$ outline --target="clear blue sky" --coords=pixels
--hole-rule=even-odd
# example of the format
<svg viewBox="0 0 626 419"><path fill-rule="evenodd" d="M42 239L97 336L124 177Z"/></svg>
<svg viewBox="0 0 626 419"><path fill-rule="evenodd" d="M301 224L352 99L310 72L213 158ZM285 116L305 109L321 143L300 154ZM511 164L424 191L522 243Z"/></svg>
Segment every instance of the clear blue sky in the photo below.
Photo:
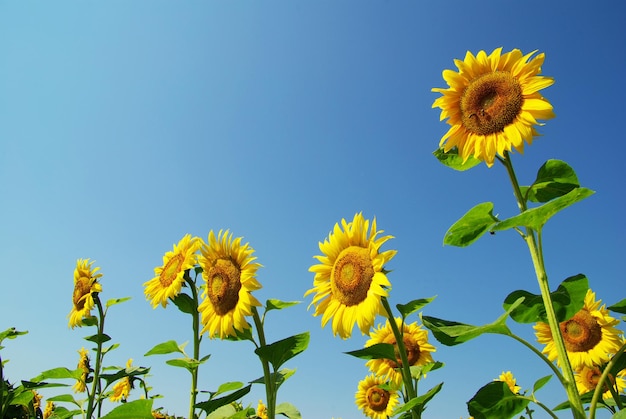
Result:
<svg viewBox="0 0 626 419"><path fill-rule="evenodd" d="M459 174L443 167L430 155L447 129L434 108L431 87L446 87L440 73L469 50L514 49L546 52L543 73L557 80L545 93L558 115L539 130L544 135L514 160L522 183L530 183L540 165L549 158L563 159L575 168L582 184L598 193L558 215L544 230L547 267L554 286L568 276L585 272L598 296L611 305L623 297L625 213L623 160L626 32L624 2L608 2L264 1L66 1L46 2L1 0L0 5L0 261L0 330L13 326L31 333L7 344L2 353L10 379L28 379L53 366L74 367L88 330L67 328L67 316L71 308L72 274L77 258L93 258L102 271L103 299L131 296L132 300L109 311L107 331L120 346L107 361L123 366L128 358L153 369L149 382L170 414L187 412L188 373L164 364L167 357L142 357L153 345L171 339L181 342L191 339L189 319L173 307L152 309L143 296L143 287L165 252L187 232L205 238L210 230L229 229L254 247L260 263L258 299L304 300L300 306L271 314L267 322L270 341L308 330L311 334L310 349L286 365L298 371L281 390L278 400L294 403L306 419L363 417L353 403L357 384L368 372L363 362L342 353L362 347L366 339L357 332L348 342L333 337L330 328L322 329L302 296L314 279L308 268L335 222L361 211L394 238L387 246L399 252L390 264L391 304L438 295L423 314L474 324L489 323L501 314L501 300L515 288L539 292L525 245L514 233L501 232L464 249L441 246L447 227L477 202L494 201L501 216L515 215L516 207L505 172L499 165ZM428 375L420 391L445 381L442 392L432 401L425 417L438 419L468 416L465 404L480 386L511 369L524 390L550 371L518 343L499 336L487 336L454 348L438 347L435 358L447 366ZM213 356L201 369L200 388L214 391L222 381L250 381L263 374L249 343L205 341L202 351ZM538 395L550 406L566 398L560 388L549 386ZM243 401L255 405L264 392L258 386ZM534 341L531 327L512 325L516 331Z"/></svg>

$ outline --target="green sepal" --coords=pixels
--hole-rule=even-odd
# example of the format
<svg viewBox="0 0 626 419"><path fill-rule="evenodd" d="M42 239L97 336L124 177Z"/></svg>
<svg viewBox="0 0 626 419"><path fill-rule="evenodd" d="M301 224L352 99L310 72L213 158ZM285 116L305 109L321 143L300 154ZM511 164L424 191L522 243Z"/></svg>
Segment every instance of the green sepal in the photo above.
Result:
<svg viewBox="0 0 626 419"><path fill-rule="evenodd" d="M582 274L578 274L563 281L554 292L550 293L556 316L558 321L562 322L567 320L574 316L583 307L585 297L589 288L588 279ZM506 297L503 304L505 311L515 302L522 297L525 300L515 309L511 311L511 318L518 323L531 323L542 322L547 323L547 317L544 306L542 296L538 295L522 290L516 290Z"/></svg>
<svg viewBox="0 0 626 419"><path fill-rule="evenodd" d="M309 332L305 332L275 342L271 344L257 348L254 352L263 360L268 362L273 365L274 370L278 370L283 364L305 350L308 346L310 337Z"/></svg>
<svg viewBox="0 0 626 419"><path fill-rule="evenodd" d="M475 206L466 213L448 229L444 237L444 245L450 245L460 247L465 247L471 244L479 238L491 228L495 225L498 220L493 214L493 203L489 202L485 202Z"/></svg>
<svg viewBox="0 0 626 419"><path fill-rule="evenodd" d="M522 302L524 298L521 298L511 305L509 309L494 322L483 326L476 326L450 321L440 319L428 316L422 316L423 325L428 328L439 342L447 346L452 346L463 343L486 333L502 334L506 335L510 334L510 330L506 324L506 320L512 310L518 307Z"/></svg>
<svg viewBox="0 0 626 419"><path fill-rule="evenodd" d="M140 399L121 404L116 407L100 419L153 419L152 412L153 399Z"/></svg>
<svg viewBox="0 0 626 419"><path fill-rule="evenodd" d="M395 352L394 345L387 343L377 343L370 346L357 350L346 352L345 353L352 356L362 359L368 360L377 359L386 359L396 361L397 359Z"/></svg>
<svg viewBox="0 0 626 419"><path fill-rule="evenodd" d="M111 337L104 333L100 334L101 333L93 335L84 338L85 340L93 342L98 344L99 343L104 343L112 339L111 338Z"/></svg>
<svg viewBox="0 0 626 419"><path fill-rule="evenodd" d="M525 200L533 202L543 203L564 195L576 188L580 186L576 173L568 164L560 160L551 159L545 162L538 171L537 176L532 185L528 186L524 186L520 188Z"/></svg>
<svg viewBox="0 0 626 419"><path fill-rule="evenodd" d="M406 304L397 304L396 307L401 314L403 319L406 319L410 315L415 312L419 310L434 300L437 297L430 297L432 298L419 299L413 300Z"/></svg>
<svg viewBox="0 0 626 419"><path fill-rule="evenodd" d="M540 231L544 224L554 215L558 212L592 195L595 192L586 188L576 188L568 193L552 200L545 204L525 211L520 214L497 223L490 229L493 231L499 231L517 227L526 227L534 229L536 231Z"/></svg>
<svg viewBox="0 0 626 419"><path fill-rule="evenodd" d="M171 299L172 301L177 307L181 312L194 315L193 314L197 313L197 304L190 296L182 292L177 295Z"/></svg>
<svg viewBox="0 0 626 419"><path fill-rule="evenodd" d="M458 171L465 171L474 167L481 163L481 160L477 159L472 156L468 157L467 161L463 164L463 160L458 154L458 149L455 147L447 152L440 148L434 151L433 155L444 165Z"/></svg>
<svg viewBox="0 0 626 419"><path fill-rule="evenodd" d="M441 389L444 383L440 383L435 386L422 395L414 398L410 400L406 403L398 407L393 411L391 416L394 416L404 412L410 411L416 407L418 407L420 411L424 410L426 405Z"/></svg>
<svg viewBox="0 0 626 419"><path fill-rule="evenodd" d="M299 301L291 301L287 302L276 299L267 299L265 307L267 312L271 310L278 310L290 307L302 303Z"/></svg>
<svg viewBox="0 0 626 419"><path fill-rule="evenodd" d="M106 305L107 308L114 305L122 303L131 299L131 297L125 297L123 298L111 299L107 301L105 305Z"/></svg>
<svg viewBox="0 0 626 419"><path fill-rule="evenodd" d="M622 314L626 314L626 299L624 299L619 302L611 306L607 307L609 309L608 310Z"/></svg>
<svg viewBox="0 0 626 419"><path fill-rule="evenodd" d="M290 403L284 402L276 406L275 411L276 415L282 414L290 419L300 419L302 418L301 414L294 405Z"/></svg>
<svg viewBox="0 0 626 419"><path fill-rule="evenodd" d="M482 387L472 398L467 404L470 415L477 419L504 419L511 418L524 410L528 404L529 400L518 396L513 393L505 382L499 381L493 381Z"/></svg>
<svg viewBox="0 0 626 419"><path fill-rule="evenodd" d="M157 355L166 354L177 352L183 354L184 354L184 348L188 342L186 342L180 345L174 340L170 340L156 345L150 350L143 356Z"/></svg>
<svg viewBox="0 0 626 419"><path fill-rule="evenodd" d="M228 395L215 399L210 399L206 401L198 403L193 407L199 408L204 411L207 415L214 411L222 406L229 404L238 400L250 392L251 384L250 384L245 387L238 390Z"/></svg>

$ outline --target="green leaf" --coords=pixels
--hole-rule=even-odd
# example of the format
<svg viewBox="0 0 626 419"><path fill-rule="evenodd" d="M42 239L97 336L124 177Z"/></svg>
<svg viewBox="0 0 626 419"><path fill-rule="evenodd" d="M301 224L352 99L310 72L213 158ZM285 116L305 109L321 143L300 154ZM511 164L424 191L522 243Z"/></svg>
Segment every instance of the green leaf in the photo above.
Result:
<svg viewBox="0 0 626 419"><path fill-rule="evenodd" d="M539 231L548 220L550 218L558 212L592 195L595 192L586 188L576 188L568 193L549 202L541 206L535 208L529 209L518 215L497 223L490 229L493 231L499 231L517 227L528 227L533 229Z"/></svg>
<svg viewBox="0 0 626 419"><path fill-rule="evenodd" d="M254 338L253 338L251 329L249 328L247 329L242 330L244 331L239 331L238 329L234 329L236 334L236 336L228 336L224 339L234 341L239 341L248 340L254 342Z"/></svg>
<svg viewBox="0 0 626 419"><path fill-rule="evenodd" d="M461 247L465 247L471 244L479 238L495 224L497 220L492 213L493 209L493 203L489 202L484 202L473 207L449 228L444 237L444 245L449 245Z"/></svg>
<svg viewBox="0 0 626 419"><path fill-rule="evenodd" d="M528 405L529 401L512 393L508 386L505 382L497 381L493 381L480 389L468 403L468 409L470 414L476 419L504 419L511 418L522 411Z"/></svg>
<svg viewBox="0 0 626 419"><path fill-rule="evenodd" d="M127 377L131 377L148 374L150 368L142 367L132 367L129 369L118 369L116 373L110 374L101 374L100 378L105 379L108 385L122 378Z"/></svg>
<svg viewBox="0 0 626 419"><path fill-rule="evenodd" d="M266 312L270 311L271 310L278 310L290 307L295 305L300 304L300 301L293 301L287 302L276 299L268 299L266 303Z"/></svg>
<svg viewBox="0 0 626 419"><path fill-rule="evenodd" d="M131 299L131 297L123 297L125 298L111 299L106 302L106 306L107 308L114 305L122 303Z"/></svg>
<svg viewBox="0 0 626 419"><path fill-rule="evenodd" d="M412 378L420 379L422 376L426 376L430 372L441 368L445 365L442 362L437 361L433 362L430 362L424 365L420 366L410 366L410 370Z"/></svg>
<svg viewBox="0 0 626 419"><path fill-rule="evenodd" d="M216 392L212 394L212 397L221 394L232 391L237 390L243 387L243 383L241 382L227 382L222 384L221 384Z"/></svg>
<svg viewBox="0 0 626 419"><path fill-rule="evenodd" d="M624 299L619 302L607 308L611 311L623 314L626 314L626 299Z"/></svg>
<svg viewBox="0 0 626 419"><path fill-rule="evenodd" d="M305 332L300 334L289 337L265 346L261 346L254 351L261 359L267 361L277 370L287 361L302 352L308 347L309 339L310 339L309 332Z"/></svg>
<svg viewBox="0 0 626 419"><path fill-rule="evenodd" d="M472 168L481 163L481 161L477 159L472 156L469 157L465 163L463 163L463 159L458 155L458 150L456 147L444 153L443 149L438 149L433 152L433 155L443 164L455 170L460 171L464 171Z"/></svg>
<svg viewBox="0 0 626 419"><path fill-rule="evenodd" d="M432 298L421 299L417 299L410 302L406 304L397 304L396 307L401 314L404 320L410 315L415 312L419 310L434 300L437 297L430 297Z"/></svg>
<svg viewBox="0 0 626 419"><path fill-rule="evenodd" d="M12 392L12 397L10 394L10 405L17 405L28 406L32 399L33 399L34 393L28 390L21 386Z"/></svg>
<svg viewBox="0 0 626 419"><path fill-rule="evenodd" d="M545 384L549 382L552 377L552 375L548 375L539 379L534 383L533 388L533 393L534 393L544 386Z"/></svg>
<svg viewBox="0 0 626 419"><path fill-rule="evenodd" d="M557 318L559 322L565 321L571 318L583 307L586 294L589 287L587 278L583 274L579 274L572 277L567 278L560 284L555 292L550 293ZM526 323L547 322L547 318L543 301L542 296L538 295L522 290L517 290L508 295L505 299L503 305L506 310L516 301L521 298L524 298L523 302L515 309L511 311L511 316L517 323Z"/></svg>
<svg viewBox="0 0 626 419"><path fill-rule="evenodd" d="M626 410L621 410L617 412L610 418L613 419L626 419Z"/></svg>
<svg viewBox="0 0 626 419"><path fill-rule="evenodd" d="M270 380L274 380L278 388L290 377L297 371L293 369L282 368L278 372L270 374ZM257 379L251 382L251 384L265 384L265 378L266 377L262 376Z"/></svg>
<svg viewBox="0 0 626 419"><path fill-rule="evenodd" d="M71 379L78 380L82 375L83 371L82 367L75 370L70 370L64 367L59 367L53 369L47 370L43 372L38 376L32 379L31 381L36 382L40 382L46 379Z"/></svg>
<svg viewBox="0 0 626 419"><path fill-rule="evenodd" d="M13 327L1 332L0 333L0 344L4 339L8 338L9 339L13 339L20 335L23 335L28 333L28 331L17 331L15 327Z"/></svg>
<svg viewBox="0 0 626 419"><path fill-rule="evenodd" d="M108 352L113 350L120 346L119 342L114 344L106 348L104 348L102 349L102 353L105 354Z"/></svg>
<svg viewBox="0 0 626 419"><path fill-rule="evenodd" d="M84 339L98 344L99 343L103 343L108 341L112 338L106 334L102 333L103 334L98 334L86 337Z"/></svg>
<svg viewBox="0 0 626 419"><path fill-rule="evenodd" d="M81 325L84 326L88 327L97 325L98 323L98 318L94 316L89 316L91 317L86 317L81 320Z"/></svg>
<svg viewBox="0 0 626 419"><path fill-rule="evenodd" d="M73 395L69 394L62 394L64 395L59 395L47 398L46 401L63 402L71 403L79 407L80 409L81 405L81 404L76 401Z"/></svg>
<svg viewBox="0 0 626 419"><path fill-rule="evenodd" d="M549 160L539 169L535 182L529 187L522 187L522 192L526 199L535 202L539 202L543 203L564 195L576 188L580 186L575 171L565 162L558 160Z"/></svg>
<svg viewBox="0 0 626 419"><path fill-rule="evenodd" d="M168 360L167 359L166 364L177 367L185 368L191 372L197 368L199 364L199 361L194 359L188 358L176 358L178 359L174 359Z"/></svg>
<svg viewBox="0 0 626 419"><path fill-rule="evenodd" d="M167 354L176 352L184 354L183 349L186 343L182 345L178 345L176 341L171 340L156 345L143 356Z"/></svg>
<svg viewBox="0 0 626 419"><path fill-rule="evenodd" d="M367 360L376 359L387 359L395 361L397 360L394 345L387 343L377 343L359 350L351 351L345 353L358 358Z"/></svg>
<svg viewBox="0 0 626 419"><path fill-rule="evenodd" d="M42 381L38 382L23 380L21 380L22 385L27 389L47 388L58 387L68 387L69 385L70 384L56 383L50 383Z"/></svg>
<svg viewBox="0 0 626 419"><path fill-rule="evenodd" d="M511 333L506 324L506 320L512 310L516 308L522 303L523 299L521 298L511 305L508 310L495 321L489 324L481 326L475 326L436 318L427 316L422 317L424 326L431 330L436 339L441 343L447 346L453 346L467 341L486 333L502 334L507 335Z"/></svg>
<svg viewBox="0 0 626 419"><path fill-rule="evenodd" d="M153 400L149 399L141 399L121 404L113 409L113 410L100 419L153 419L152 412L152 408Z"/></svg>
<svg viewBox="0 0 626 419"><path fill-rule="evenodd" d="M300 413L296 408L295 406L289 403L283 402L276 406L276 410L275 411L276 415L281 414L284 416L288 417L290 419L300 419L302 418Z"/></svg>
<svg viewBox="0 0 626 419"><path fill-rule="evenodd" d="M176 296L171 299L181 312L189 314L193 314L197 313L197 304L190 296L186 294L181 292Z"/></svg>
<svg viewBox="0 0 626 419"><path fill-rule="evenodd" d="M439 383L439 384L432 388L427 392L423 395L410 400L405 404L398 407L392 412L392 416L411 410L416 406L420 407L420 411L423 411L426 404L442 389L443 383Z"/></svg>
<svg viewBox="0 0 626 419"><path fill-rule="evenodd" d="M251 384L245 387L228 395L223 397L202 402L196 404L195 407L200 409L204 411L207 415L214 411L220 407L228 404L238 400L250 392Z"/></svg>

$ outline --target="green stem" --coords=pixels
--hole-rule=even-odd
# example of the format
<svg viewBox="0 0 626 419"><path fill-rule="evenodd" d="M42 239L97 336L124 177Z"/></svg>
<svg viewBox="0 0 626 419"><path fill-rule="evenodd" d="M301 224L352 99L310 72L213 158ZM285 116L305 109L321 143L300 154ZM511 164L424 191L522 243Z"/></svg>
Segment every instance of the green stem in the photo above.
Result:
<svg viewBox="0 0 626 419"><path fill-rule="evenodd" d="M200 357L200 345L202 337L200 333L200 329L199 324L200 324L199 313L197 309L199 304L197 291L195 282L190 279L189 271L185 271L184 278L191 290L192 296L196 309L191 314L193 321L193 336L194 340L193 353L193 357L194 361L199 361ZM196 364L190 371L192 376L190 394L189 419L196 419L195 411L196 399L198 392L197 388L199 364Z"/></svg>
<svg viewBox="0 0 626 419"><path fill-rule="evenodd" d="M599 380L593 395L589 408L589 419L594 419L597 406L600 397L603 392L603 388L613 366L618 362L619 358L623 355L626 350L626 344L624 344L612 358L605 368ZM621 401L618 394L618 397L614 397L617 405L621 411L622 408Z"/></svg>
<svg viewBox="0 0 626 419"><path fill-rule="evenodd" d="M382 304L387 314L388 320L395 338L402 365L402 374L406 395L408 399L407 402L413 399L417 396L412 380L410 371L410 367L403 338L403 335L400 331L397 325L392 311L387 299L383 297L381 298ZM416 407L411 410L412 418L416 419L421 417L420 408Z"/></svg>
<svg viewBox="0 0 626 419"><path fill-rule="evenodd" d="M528 348L547 364L552 370L559 380L563 385L565 384L563 376L560 371L555 364L550 361L544 354L531 344L524 339L512 333L506 334L521 343Z"/></svg>
<svg viewBox="0 0 626 419"><path fill-rule="evenodd" d="M5 385L4 379L3 376L2 359L0 356L0 418L4 418L5 416L4 398L3 396ZM7 396L8 394L9 389L7 387Z"/></svg>
<svg viewBox="0 0 626 419"><path fill-rule="evenodd" d="M575 418L585 418L584 408L576 387L573 371L568 357L563 339L550 295L550 291L548 279L545 268L541 246L541 232L537 230L537 237L534 230L530 228L526 228L525 240L529 249L542 297L548 322L557 353L559 363L563 372L563 379L561 380L566 391L571 408ZM512 164L509 153L505 151L505 157L499 160L505 165L512 184L517 203L521 213L527 210L526 201L522 195Z"/></svg>
<svg viewBox="0 0 626 419"><path fill-rule="evenodd" d="M267 407L267 411L268 419L275 419L275 410L277 395L276 393L275 378L273 379L270 370L269 362L263 358L259 357L262 363L264 376L264 382L266 391ZM252 308L254 321L259 340L259 347L266 347L266 339L264 334L263 323L259 315L257 308L254 305Z"/></svg>
<svg viewBox="0 0 626 419"><path fill-rule="evenodd" d="M99 314L98 325L98 333L96 357L91 393L89 394L86 418L91 419L94 411L96 395L100 396L100 370L101 368L103 355L102 350L102 337L104 334L104 328L105 314L103 310L102 305L97 293L91 293Z"/></svg>
<svg viewBox="0 0 626 419"><path fill-rule="evenodd" d="M555 419L559 419L557 415L549 408L545 405L537 400L533 397L520 396L521 399L525 399L530 401L534 403L546 411L551 417ZM528 413L528 409L527 407L527 411ZM530 413L529 416L531 416Z"/></svg>

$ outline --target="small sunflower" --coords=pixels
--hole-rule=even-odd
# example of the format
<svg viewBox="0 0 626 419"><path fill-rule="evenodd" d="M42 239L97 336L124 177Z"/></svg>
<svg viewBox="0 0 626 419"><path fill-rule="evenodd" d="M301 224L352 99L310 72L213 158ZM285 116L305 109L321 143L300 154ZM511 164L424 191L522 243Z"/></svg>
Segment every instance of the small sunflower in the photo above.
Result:
<svg viewBox="0 0 626 419"><path fill-rule="evenodd" d="M570 319L560 323L560 329L563 336L565 347L572 367L575 371L583 366L592 367L606 363L610 359L611 355L616 353L622 345L621 331L615 328L620 321L611 317L605 306L601 306L601 300L596 301L594 292L588 290L584 300L584 307ZM551 361L557 360L558 356L548 323L539 322L533 326L539 343L545 344L543 351Z"/></svg>
<svg viewBox="0 0 626 419"><path fill-rule="evenodd" d="M355 402L358 408L361 409L366 416L373 419L388 419L393 411L399 400L398 393L385 384L383 379L374 375L370 375L358 383L358 390L355 395Z"/></svg>
<svg viewBox="0 0 626 419"><path fill-rule="evenodd" d="M51 417L53 415L56 408L56 405L52 402L47 400L45 408L43 412L43 419L47 419Z"/></svg>
<svg viewBox="0 0 626 419"><path fill-rule="evenodd" d="M268 419L267 412L267 408L264 404L262 400L259 400L256 414L257 418L262 419Z"/></svg>
<svg viewBox="0 0 626 419"><path fill-rule="evenodd" d="M169 298L174 298L180 293L184 280L184 275L186 270L193 268L196 263L196 253L201 243L200 239L187 234L174 246L172 251L168 251L163 257L163 265L158 267L154 268L155 276L154 278L144 283L144 293L149 301L154 309L160 304L165 308Z"/></svg>
<svg viewBox="0 0 626 419"><path fill-rule="evenodd" d="M99 271L100 267L92 268L93 261L89 262L89 259L78 259L74 273L73 307L69 315L69 327L73 328L82 326L82 318L91 317L91 310L95 305L95 301L92 294L102 292L102 287L98 280L102 275Z"/></svg>
<svg viewBox="0 0 626 419"><path fill-rule="evenodd" d="M521 387L516 384L516 380L512 374L511 371L503 372L502 373L498 378L493 381L499 381L503 382L507 384L512 393L517 394L519 394Z"/></svg>
<svg viewBox="0 0 626 419"><path fill-rule="evenodd" d="M77 368L83 370L80 380L79 378L73 386L74 392L78 393L85 392L86 388L86 384L88 375L90 371L89 357L88 356L89 352L83 347L78 352L80 357Z"/></svg>
<svg viewBox="0 0 626 419"><path fill-rule="evenodd" d="M41 401L43 397L43 396L36 391L35 390L31 390L33 394L33 398L32 400L33 406L33 410L36 412L41 409Z"/></svg>
<svg viewBox="0 0 626 419"><path fill-rule="evenodd" d="M198 261L203 270L202 275L206 283L205 290L203 294L204 299L198 308L202 315L203 328L201 333L207 332L211 338L218 337L222 339L229 336L236 336L236 330L241 332L251 327L244 317L252 315L252 307L261 305L251 292L262 288L255 276L260 264L255 262L256 258L252 256L254 249L247 244L241 245L241 237L234 239L230 232L220 230L217 237L212 230L208 237L208 243L202 243L200 255Z"/></svg>
<svg viewBox="0 0 626 419"><path fill-rule="evenodd" d="M581 395L595 390L603 371L597 366L591 368L584 366L575 371L575 378L578 391ZM621 370L616 377L609 374L608 379L608 384L612 386L618 394L623 393L626 387L626 370ZM612 394L607 385L606 380L604 384L606 391L602 393L603 399L608 399L612 398Z"/></svg>
<svg viewBox="0 0 626 419"><path fill-rule="evenodd" d="M446 120L451 127L441 140L439 145L446 152L455 147L465 162L471 155L492 167L496 153L502 157L505 151L516 150L523 154L525 140L530 145L534 137L539 135L534 126L541 125L536 119L546 120L554 117L552 104L540 95L539 91L555 83L552 78L538 75L546 55L542 53L531 59L536 50L524 56L518 49L502 54L502 48L497 48L488 56L485 51L481 51L475 56L468 51L463 61L455 59L455 64L460 71L444 70L443 77L450 88L433 88L432 91L443 95L435 100L432 106L441 108L441 120Z"/></svg>
<svg viewBox="0 0 626 419"><path fill-rule="evenodd" d="M345 339L350 338L355 322L363 334L368 334L375 321L376 316L384 311L381 301L381 297L386 297L391 286L383 266L398 253L394 250L380 251L380 247L393 236L376 237L381 232L376 229L376 218L372 220L370 229L370 220L365 220L361 213L357 213L351 223L342 218L341 225L335 224L334 230L323 243L318 244L323 255L314 257L321 263L311 266L309 271L314 273L314 287L306 292L305 296L316 293L310 305L315 305L315 316L322 315L322 328L333 318L332 325L333 334Z"/></svg>
<svg viewBox="0 0 626 419"><path fill-rule="evenodd" d="M113 388L113 393L110 397L111 402L126 401L129 395L131 388L131 384L129 376L125 376L116 383ZM127 360L126 368L127 370L132 368L132 359Z"/></svg>
<svg viewBox="0 0 626 419"><path fill-rule="evenodd" d="M402 366L400 355L398 352L397 343L389 322L387 319L387 322L371 332L370 338L364 346L368 347L378 343L386 343L394 345L396 352L397 361L393 361L388 359L374 359L367 361L366 365L376 375L390 381L396 386L400 386L403 380L401 372L396 369ZM401 331L403 335L403 340L407 353L408 362L410 366L421 366L434 361L431 353L436 351L435 347L428 343L428 332L416 323L405 324ZM394 320L400 330L403 320L399 317Z"/></svg>

